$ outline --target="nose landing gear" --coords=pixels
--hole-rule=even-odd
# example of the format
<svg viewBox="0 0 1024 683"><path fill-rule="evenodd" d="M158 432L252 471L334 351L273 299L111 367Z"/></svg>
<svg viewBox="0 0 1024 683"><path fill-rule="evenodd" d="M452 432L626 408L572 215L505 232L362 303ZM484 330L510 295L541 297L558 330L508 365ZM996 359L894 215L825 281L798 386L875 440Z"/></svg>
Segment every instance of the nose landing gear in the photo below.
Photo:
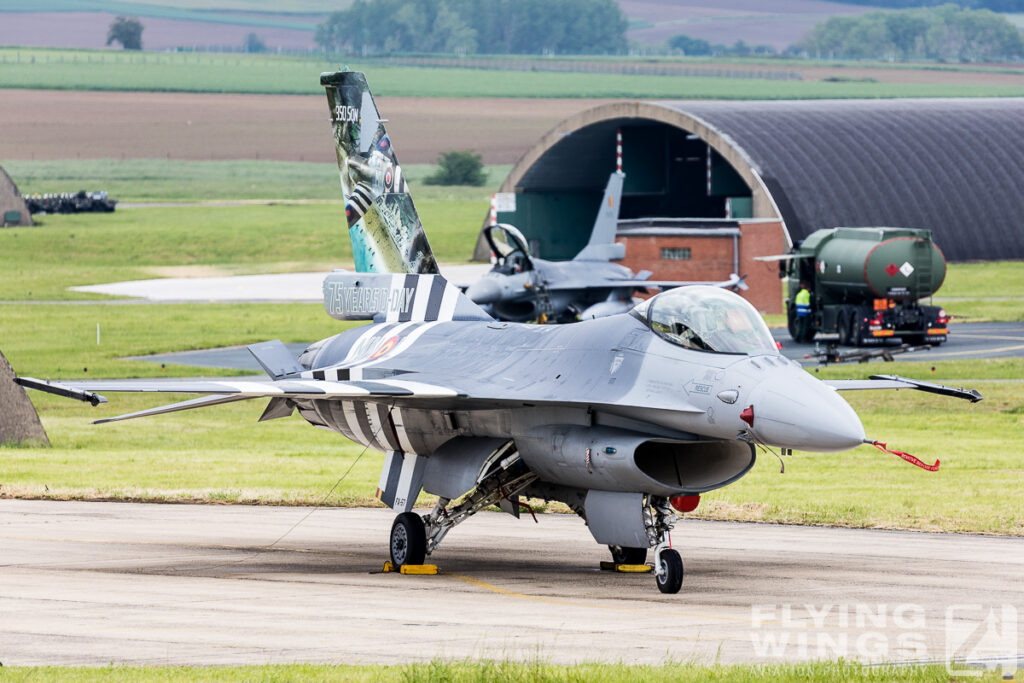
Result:
<svg viewBox="0 0 1024 683"><path fill-rule="evenodd" d="M671 594L678 593L683 583L684 571L682 560L680 554L670 547L670 533L677 519L668 499L652 497L650 501L651 523L648 529L648 535L653 536L652 541L657 540L654 550L654 570L657 587L662 593Z"/></svg>
<svg viewBox="0 0 1024 683"><path fill-rule="evenodd" d="M668 548L663 549L659 547L656 551L655 576L658 588L662 593L671 594L678 593L682 585L684 574L684 569L681 557L676 550Z"/></svg>

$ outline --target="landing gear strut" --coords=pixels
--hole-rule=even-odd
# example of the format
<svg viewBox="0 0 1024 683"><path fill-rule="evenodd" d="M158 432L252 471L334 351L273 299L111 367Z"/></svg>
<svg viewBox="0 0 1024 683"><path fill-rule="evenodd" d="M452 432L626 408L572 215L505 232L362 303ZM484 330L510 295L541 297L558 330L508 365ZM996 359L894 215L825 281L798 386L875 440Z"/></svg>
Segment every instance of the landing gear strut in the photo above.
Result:
<svg viewBox="0 0 1024 683"><path fill-rule="evenodd" d="M456 506L449 508L450 499L440 497L434 510L422 519L425 531L425 553L429 554L434 551L452 528L482 509L506 501L514 506L518 505L518 494L539 478L528 469L515 449L514 443L510 441L492 455L484 465L475 489Z"/></svg>

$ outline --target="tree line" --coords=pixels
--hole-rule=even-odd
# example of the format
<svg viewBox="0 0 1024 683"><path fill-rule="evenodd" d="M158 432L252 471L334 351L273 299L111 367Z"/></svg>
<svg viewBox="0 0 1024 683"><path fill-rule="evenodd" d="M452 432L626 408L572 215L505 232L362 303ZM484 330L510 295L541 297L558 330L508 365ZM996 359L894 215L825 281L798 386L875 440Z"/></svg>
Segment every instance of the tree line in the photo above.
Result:
<svg viewBox="0 0 1024 683"><path fill-rule="evenodd" d="M364 54L396 52L526 54L619 54L626 51L627 20L615 0L434 0L357 0L346 10L332 13L316 30L315 41L324 51L343 51Z"/></svg>
<svg viewBox="0 0 1024 683"><path fill-rule="evenodd" d="M987 9L997 12L1015 13L1024 11L1024 0L958 0L957 4L961 7L972 9ZM901 9L916 8L946 4L949 0L844 0L845 3Z"/></svg>
<svg viewBox="0 0 1024 683"><path fill-rule="evenodd" d="M924 59L971 62L1021 59L1024 55L1024 41L1020 30L1004 17L986 9L977 10L963 9L951 3L939 6L890 12L877 11L857 16L842 16L832 17L812 30L798 49L812 57L877 58L897 60Z"/></svg>

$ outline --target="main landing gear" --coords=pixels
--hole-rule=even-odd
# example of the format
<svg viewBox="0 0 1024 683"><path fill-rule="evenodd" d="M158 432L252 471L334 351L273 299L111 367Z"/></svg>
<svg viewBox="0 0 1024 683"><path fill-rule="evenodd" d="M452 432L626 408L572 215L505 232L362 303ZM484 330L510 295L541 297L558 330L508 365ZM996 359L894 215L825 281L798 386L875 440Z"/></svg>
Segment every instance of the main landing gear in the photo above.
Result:
<svg viewBox="0 0 1024 683"><path fill-rule="evenodd" d="M392 564L399 570L403 565L423 564L427 555L434 551L452 528L482 509L492 506L499 506L513 511L518 517L518 494L537 479L537 475L528 470L511 441L496 451L484 464L476 488L457 505L449 508L450 499L440 498L432 512L422 517L412 512L405 512L396 517L392 527L390 544Z"/></svg>
<svg viewBox="0 0 1024 683"><path fill-rule="evenodd" d="M392 525L390 541L390 555L393 566L399 569L404 565L420 565L424 563L426 552L426 539L425 526L422 518L414 512L404 512L397 516Z"/></svg>
<svg viewBox="0 0 1024 683"><path fill-rule="evenodd" d="M625 547L614 545L609 546L613 561L617 565L641 565L646 563L648 548L630 547Z"/></svg>

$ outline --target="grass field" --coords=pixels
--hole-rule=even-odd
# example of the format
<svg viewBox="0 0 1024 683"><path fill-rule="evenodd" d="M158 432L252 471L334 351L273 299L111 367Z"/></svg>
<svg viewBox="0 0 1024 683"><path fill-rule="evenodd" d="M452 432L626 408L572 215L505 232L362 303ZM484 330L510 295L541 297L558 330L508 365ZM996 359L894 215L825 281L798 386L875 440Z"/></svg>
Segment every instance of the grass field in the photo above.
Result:
<svg viewBox="0 0 1024 683"><path fill-rule="evenodd" d="M671 680L679 683L768 681L845 681L852 683L871 681L892 681L896 683L946 683L952 679L944 666L904 666L870 667L844 661L769 665L722 665L706 666L683 663L656 665L601 664L557 665L540 662L435 661L430 663L395 666L374 666L297 664L256 667L6 667L0 671L0 680L65 681L69 683L175 681L183 680L224 681L331 681L420 683L424 682L467 683L499 680L514 683L564 683L622 681L627 680L642 683ZM978 677L971 676L970 680L986 683L1001 680L996 673L978 671Z"/></svg>
<svg viewBox="0 0 1024 683"><path fill-rule="evenodd" d="M121 202L168 202L189 203L217 200L342 200L336 163L321 163L254 160L217 161L188 161L157 159L68 159L50 161L4 160L3 167L15 180L22 195L75 191L82 189L103 189ZM512 169L510 165L487 166L488 183L481 187L455 186L447 187L424 185L422 179L436 170L436 166L425 164L402 164L403 175L414 187L416 202L453 199L483 202L482 212L486 212L490 196ZM54 217L38 217L45 223Z"/></svg>
<svg viewBox="0 0 1024 683"><path fill-rule="evenodd" d="M672 680L679 683L768 681L845 681L852 683L871 681L891 681L899 683L946 683L951 680L945 666L904 666L870 667L844 661L770 665L722 665L706 666L683 663L672 663L660 665L584 664L569 666L535 662L487 661L451 662L442 660L421 664L399 665L331 665L301 664L237 667L6 667L0 670L0 681L58 681L70 683L176 681L325 681L432 683L463 683L505 680L511 683L563 683L622 681L626 680L641 683ZM1000 680L996 673L979 671L969 679L984 683Z"/></svg>
<svg viewBox="0 0 1024 683"><path fill-rule="evenodd" d="M106 298L96 295L67 291L69 286L156 277L157 269L172 266L196 266L205 276L270 272L302 272L352 266L351 248L343 218L343 205L339 203L294 205L290 204L210 207L196 206L125 209L111 213L44 216L42 226L0 231L0 300L57 300ZM420 200L416 205L429 233L431 245L441 262L468 262L488 206L487 199Z"/></svg>
<svg viewBox="0 0 1024 683"><path fill-rule="evenodd" d="M1024 84L969 83L965 84L793 81L654 76L626 74L561 73L380 66L352 60L346 66L366 71L378 96L497 97L561 97L731 99L781 99L887 97L964 97L1024 95ZM118 53L106 51L0 48L0 88L211 92L285 94L323 94L320 85L308 75L342 66L325 61L273 56L192 54Z"/></svg>

